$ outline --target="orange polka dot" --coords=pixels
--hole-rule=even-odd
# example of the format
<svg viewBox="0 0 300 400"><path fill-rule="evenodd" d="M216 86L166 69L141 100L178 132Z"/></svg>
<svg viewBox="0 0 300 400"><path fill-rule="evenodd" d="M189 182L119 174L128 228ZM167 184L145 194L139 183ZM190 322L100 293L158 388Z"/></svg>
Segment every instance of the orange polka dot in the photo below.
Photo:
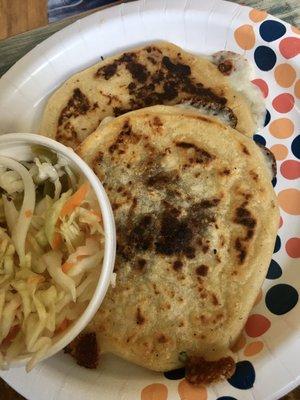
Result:
<svg viewBox="0 0 300 400"><path fill-rule="evenodd" d="M294 26L291 26L292 31L297 34L300 34L300 29Z"/></svg>
<svg viewBox="0 0 300 400"><path fill-rule="evenodd" d="M244 354L246 357L250 357L255 355L259 353L263 348L264 346L263 342L259 341L254 342L250 343L249 343L244 350Z"/></svg>
<svg viewBox="0 0 300 400"><path fill-rule="evenodd" d="M280 215L279 228L281 228L283 224L283 220L281 216Z"/></svg>
<svg viewBox="0 0 300 400"><path fill-rule="evenodd" d="M300 178L300 162L296 160L287 160L281 164L280 169L282 175L286 178L291 180Z"/></svg>
<svg viewBox="0 0 300 400"><path fill-rule="evenodd" d="M294 106L295 100L293 96L289 93L282 93L274 98L272 104L275 110L280 113L286 113L292 110Z"/></svg>
<svg viewBox="0 0 300 400"><path fill-rule="evenodd" d="M277 161L278 160L283 160L287 157L288 153L288 150L286 146L279 144L273 145L270 149L274 155Z"/></svg>
<svg viewBox="0 0 300 400"><path fill-rule="evenodd" d="M300 238L298 238L294 237L289 239L286 244L286 250L288 255L292 258L300 258Z"/></svg>
<svg viewBox="0 0 300 400"><path fill-rule="evenodd" d="M294 215L300 215L300 191L296 189L286 189L281 191L278 195L279 204L282 209L289 214Z"/></svg>
<svg viewBox="0 0 300 400"><path fill-rule="evenodd" d="M141 393L141 400L167 400L168 394L168 390L166 386L167 385L156 383L148 385L144 388L143 389Z"/></svg>
<svg viewBox="0 0 300 400"><path fill-rule="evenodd" d="M254 307L256 305L261 301L263 293L261 288L260 290L254 304Z"/></svg>
<svg viewBox="0 0 300 400"><path fill-rule="evenodd" d="M235 30L234 35L235 39L237 43L241 48L245 50L249 50L253 48L255 43L255 36L253 28L251 25L243 25L241 26Z"/></svg>
<svg viewBox="0 0 300 400"><path fill-rule="evenodd" d="M295 84L294 89L295 96L299 99L300 99L300 80L297 80Z"/></svg>
<svg viewBox="0 0 300 400"><path fill-rule="evenodd" d="M181 400L207 400L207 389L202 385L198 387L192 385L184 379L179 383L178 388L178 392Z"/></svg>
<svg viewBox="0 0 300 400"><path fill-rule="evenodd" d="M245 326L245 330L248 336L253 337L257 337L262 335L270 328L271 324L271 323L267 318L262 315L258 314L252 314L248 319Z"/></svg>
<svg viewBox="0 0 300 400"><path fill-rule="evenodd" d="M252 9L249 13L249 18L254 22L260 22L264 20L267 16L267 12L262 10L260 10Z"/></svg>
<svg viewBox="0 0 300 400"><path fill-rule="evenodd" d="M287 118L280 118L276 120L275 120L270 124L269 129L270 132L274 137L282 139L290 137L294 132L294 126L293 121Z"/></svg>
<svg viewBox="0 0 300 400"><path fill-rule="evenodd" d="M276 82L282 87L286 88L291 86L295 80L296 78L296 72L294 68L290 65L286 63L284 63L277 66L274 71L274 74Z"/></svg>
<svg viewBox="0 0 300 400"><path fill-rule="evenodd" d="M283 39L282 39L279 45L279 49L282 55L287 59L289 59L299 55L300 51L300 38L294 37L287 37Z"/></svg>
<svg viewBox="0 0 300 400"><path fill-rule="evenodd" d="M244 334L242 332L234 344L231 348L232 352L236 353L237 352L244 348L244 347L246 343L246 338Z"/></svg>

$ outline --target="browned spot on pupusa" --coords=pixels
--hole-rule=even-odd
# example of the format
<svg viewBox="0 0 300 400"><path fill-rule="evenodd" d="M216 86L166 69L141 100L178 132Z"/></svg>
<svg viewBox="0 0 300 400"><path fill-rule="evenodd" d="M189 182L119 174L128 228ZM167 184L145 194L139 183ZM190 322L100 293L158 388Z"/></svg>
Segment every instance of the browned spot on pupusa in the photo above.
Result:
<svg viewBox="0 0 300 400"><path fill-rule="evenodd" d="M144 324L145 320L145 319L141 312L140 307L138 307L136 313L136 322L139 326L140 325Z"/></svg>
<svg viewBox="0 0 300 400"><path fill-rule="evenodd" d="M251 172L249 173L252 179L256 182L257 182L259 176L258 175L258 174L253 171L249 171Z"/></svg>
<svg viewBox="0 0 300 400"><path fill-rule="evenodd" d="M231 73L233 69L233 65L231 61L232 60L224 60L218 64L218 68L220 72L224 75L229 76Z"/></svg>
<svg viewBox="0 0 300 400"><path fill-rule="evenodd" d="M225 169L221 170L219 174L222 176L226 176L230 175L231 172L229 168L223 168Z"/></svg>
<svg viewBox="0 0 300 400"><path fill-rule="evenodd" d="M157 339L159 343L166 343L168 341L167 337L163 334L160 334Z"/></svg>
<svg viewBox="0 0 300 400"><path fill-rule="evenodd" d="M183 265L182 261L178 260L175 260L173 264L173 269L176 271L178 271L182 269Z"/></svg>
<svg viewBox="0 0 300 400"><path fill-rule="evenodd" d="M196 274L200 276L207 276L208 270L208 266L203 264L202 264L196 268Z"/></svg>
<svg viewBox="0 0 300 400"><path fill-rule="evenodd" d="M186 364L186 377L187 381L194 385L209 384L213 382L217 381L221 379L226 379L230 378L233 374L235 370L235 363L232 357L223 357L218 360L214 361L207 361L202 357L198 356L194 356L189 358Z"/></svg>
<svg viewBox="0 0 300 400"><path fill-rule="evenodd" d="M145 259L141 258L139 258L135 261L134 265L134 269L137 270L142 271L145 267L147 263Z"/></svg>
<svg viewBox="0 0 300 400"><path fill-rule="evenodd" d="M234 246L238 254L238 258L241 264L243 263L246 257L246 248L243 244L242 239L238 238L235 241L235 242Z"/></svg>
<svg viewBox="0 0 300 400"><path fill-rule="evenodd" d="M202 164L207 164L214 159L215 159L215 156L210 154L205 150L201 148L200 148L194 144L186 142L177 142L176 145L177 147L188 150L192 149L193 153L189 159L190 162L194 162Z"/></svg>
<svg viewBox="0 0 300 400"><path fill-rule="evenodd" d="M77 364L86 368L93 369L97 368L99 361L99 354L100 352L98 346L96 334L93 332L89 333L83 333L78 336L72 343L73 348L67 348L65 352L70 352L72 356L76 359Z"/></svg>
<svg viewBox="0 0 300 400"><path fill-rule="evenodd" d="M213 293L211 294L212 304L215 306L219 305L219 302L217 296Z"/></svg>
<svg viewBox="0 0 300 400"><path fill-rule="evenodd" d="M250 155L249 151L247 147L245 145L241 144L241 148L243 153L247 155Z"/></svg>

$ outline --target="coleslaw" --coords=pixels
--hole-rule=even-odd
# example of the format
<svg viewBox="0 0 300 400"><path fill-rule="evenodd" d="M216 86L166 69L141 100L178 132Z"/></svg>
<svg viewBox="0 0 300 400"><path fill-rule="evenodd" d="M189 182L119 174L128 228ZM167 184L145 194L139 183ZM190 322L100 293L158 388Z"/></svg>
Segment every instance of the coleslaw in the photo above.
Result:
<svg viewBox="0 0 300 400"><path fill-rule="evenodd" d="M104 249L104 235L101 216L96 198L88 183L83 181L82 177L73 172L65 160L48 150L38 148L33 150L36 154L32 162L20 162L0 155L0 369L7 369L12 360L30 356L25 370L30 371L45 355L53 343L84 311L93 295L100 275Z"/></svg>

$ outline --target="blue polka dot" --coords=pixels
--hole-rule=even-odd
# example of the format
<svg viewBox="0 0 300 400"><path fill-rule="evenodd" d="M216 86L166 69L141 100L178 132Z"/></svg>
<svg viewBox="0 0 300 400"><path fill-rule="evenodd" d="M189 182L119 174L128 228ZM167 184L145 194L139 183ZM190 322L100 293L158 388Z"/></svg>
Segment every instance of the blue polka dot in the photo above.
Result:
<svg viewBox="0 0 300 400"><path fill-rule="evenodd" d="M283 36L286 32L286 27L281 23L277 21L272 20L268 20L266 21L265 21L261 24L259 29L262 39L268 42L271 42Z"/></svg>
<svg viewBox="0 0 300 400"><path fill-rule="evenodd" d="M272 69L276 63L277 58L275 52L270 48L266 46L258 46L255 51L254 54L254 58L257 66L260 70L264 71L268 71Z"/></svg>
<svg viewBox="0 0 300 400"><path fill-rule="evenodd" d="M298 293L296 289L290 285L286 284L279 284L270 288L267 293L265 299L266 305L270 312L276 315L280 315L284 314L288 312L295 307L298 301L299 297Z"/></svg>
<svg viewBox="0 0 300 400"><path fill-rule="evenodd" d="M266 278L269 279L278 279L282 274L282 270L280 266L276 261L272 259L270 264L269 267Z"/></svg>
<svg viewBox="0 0 300 400"><path fill-rule="evenodd" d="M280 250L281 246L281 240L279 236L277 235L276 239L273 253L276 253Z"/></svg>
<svg viewBox="0 0 300 400"><path fill-rule="evenodd" d="M266 127L269 123L271 119L271 115L269 111L267 109L266 111L265 119L264 123L264 127Z"/></svg>
<svg viewBox="0 0 300 400"><path fill-rule="evenodd" d="M185 376L185 368L180 368L178 369L173 370L165 372L164 371L164 376L168 379L172 380L176 380L183 379Z"/></svg>
<svg viewBox="0 0 300 400"><path fill-rule="evenodd" d="M275 187L277 183L277 179L275 176L272 181L273 188L274 187Z"/></svg>
<svg viewBox="0 0 300 400"><path fill-rule="evenodd" d="M293 153L296 158L300 159L300 135L298 135L293 141L291 147Z"/></svg>
<svg viewBox="0 0 300 400"><path fill-rule="evenodd" d="M255 381L255 371L253 366L251 362L247 361L241 361L236 364L236 369L234 375L229 379L228 380L229 383L236 388L245 390L248 389L252 388Z"/></svg>
<svg viewBox="0 0 300 400"><path fill-rule="evenodd" d="M260 135L256 134L253 137L254 141L257 143L261 144L265 146L266 145L266 141L264 137Z"/></svg>
<svg viewBox="0 0 300 400"><path fill-rule="evenodd" d="M237 399L230 396L223 396L221 397L220 397L216 400L237 400Z"/></svg>

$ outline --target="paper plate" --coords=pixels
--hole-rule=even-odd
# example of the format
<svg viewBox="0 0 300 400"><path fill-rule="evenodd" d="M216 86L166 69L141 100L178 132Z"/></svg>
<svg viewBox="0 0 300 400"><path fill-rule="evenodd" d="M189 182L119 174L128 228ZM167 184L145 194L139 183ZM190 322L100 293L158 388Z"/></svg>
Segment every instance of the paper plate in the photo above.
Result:
<svg viewBox="0 0 300 400"><path fill-rule="evenodd" d="M48 95L69 76L104 57L143 43L160 39L171 41L189 51L207 54L224 49L242 53L254 64L256 76L254 82L264 94L268 111L264 129L253 138L267 145L274 153L278 162L278 177L273 183L278 194L281 210L281 221L273 257L262 292L252 313L248 320L237 350L239 359L235 375L228 381L207 387L193 388L184 379L184 370L178 370L164 374L151 372L111 356L104 356L101 367L95 372L78 367L69 356L61 354L40 365L28 375L21 368L1 373L1 377L29 400L66 400L102 399L109 400L192 400L277 399L300 383L300 305L298 301L300 286L300 139L299 131L300 65L300 41L299 30L263 12L220 0L209 1L189 0L147 0L120 5L91 15L62 30L38 46L15 65L0 81L0 129L2 133L21 131L36 132L37 123Z"/></svg>

